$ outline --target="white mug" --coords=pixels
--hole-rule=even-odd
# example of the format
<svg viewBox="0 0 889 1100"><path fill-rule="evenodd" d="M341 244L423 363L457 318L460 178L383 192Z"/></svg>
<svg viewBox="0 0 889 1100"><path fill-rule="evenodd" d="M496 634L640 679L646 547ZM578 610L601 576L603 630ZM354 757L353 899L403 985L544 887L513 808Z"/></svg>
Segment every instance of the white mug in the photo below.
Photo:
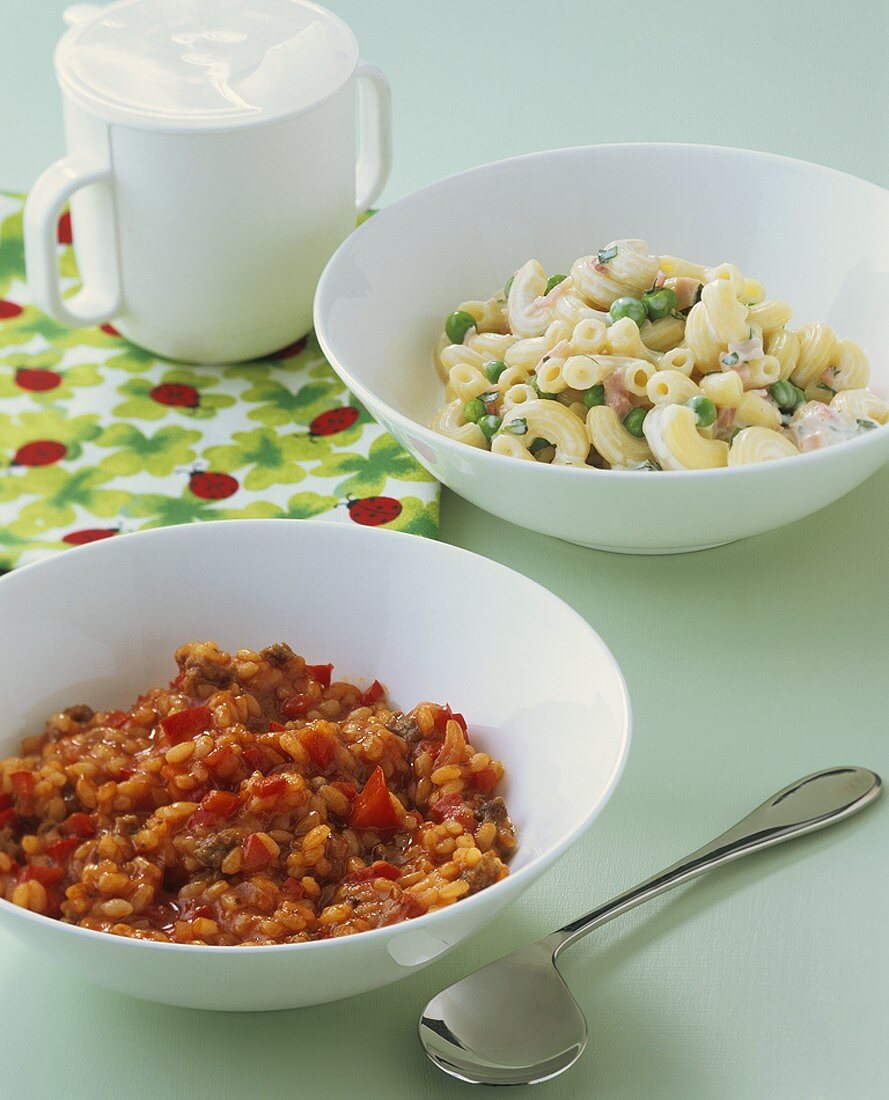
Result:
<svg viewBox="0 0 889 1100"><path fill-rule="evenodd" d="M301 0L124 0L104 8L79 5L65 13L70 25L55 54L56 72L63 94L67 155L42 173L27 199L24 226L28 280L36 305L61 323L79 327L110 322L127 338L156 354L185 361L226 363L261 357L291 343L311 329L313 291L328 257L355 226L356 213L371 205L384 186L391 166L390 86L381 71L359 60L357 42L350 28L331 12ZM72 297L62 296L54 244L58 217L69 199L82 289ZM361 81L361 142L356 166L356 82Z"/></svg>

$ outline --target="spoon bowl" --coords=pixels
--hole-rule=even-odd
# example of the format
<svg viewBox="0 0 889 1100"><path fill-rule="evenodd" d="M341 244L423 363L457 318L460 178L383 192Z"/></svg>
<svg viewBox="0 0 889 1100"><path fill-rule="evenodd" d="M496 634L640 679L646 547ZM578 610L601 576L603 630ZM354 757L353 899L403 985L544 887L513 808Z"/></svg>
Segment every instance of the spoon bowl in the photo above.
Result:
<svg viewBox="0 0 889 1100"><path fill-rule="evenodd" d="M553 953L561 940L550 937L525 947L477 971L438 994L426 1006L419 1027L421 1040L429 1058L445 1072L469 1083L510 1085L541 1082L562 1073L576 1062L586 1047L589 1032L582 1012L554 963Z"/></svg>

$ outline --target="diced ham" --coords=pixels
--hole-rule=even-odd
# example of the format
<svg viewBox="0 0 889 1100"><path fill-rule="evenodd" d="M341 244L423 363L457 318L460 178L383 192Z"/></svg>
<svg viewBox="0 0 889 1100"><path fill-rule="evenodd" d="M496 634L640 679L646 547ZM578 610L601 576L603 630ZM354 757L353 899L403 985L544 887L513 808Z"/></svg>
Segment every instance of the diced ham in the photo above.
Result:
<svg viewBox="0 0 889 1100"><path fill-rule="evenodd" d="M560 295L565 293L570 285L569 280L565 279L554 287L547 294L538 296L534 300L526 310L527 314L531 316L550 310Z"/></svg>
<svg viewBox="0 0 889 1100"><path fill-rule="evenodd" d="M570 350L570 341L563 340L558 342L555 346L545 353L544 359L548 359L556 357L561 358L567 356Z"/></svg>
<svg viewBox="0 0 889 1100"><path fill-rule="evenodd" d="M761 337L752 337L740 343L730 343L728 346L728 352L737 354L740 360L747 362L763 358L765 354Z"/></svg>
<svg viewBox="0 0 889 1100"><path fill-rule="evenodd" d="M677 297L678 301L677 309L681 311L689 308L695 304L701 281L692 277L682 276L681 277L665 278L662 283L655 283L659 286L665 286L673 290Z"/></svg>
<svg viewBox="0 0 889 1100"><path fill-rule="evenodd" d="M605 403L613 408L619 419L623 419L633 406L624 385L623 368L617 368L604 379Z"/></svg>

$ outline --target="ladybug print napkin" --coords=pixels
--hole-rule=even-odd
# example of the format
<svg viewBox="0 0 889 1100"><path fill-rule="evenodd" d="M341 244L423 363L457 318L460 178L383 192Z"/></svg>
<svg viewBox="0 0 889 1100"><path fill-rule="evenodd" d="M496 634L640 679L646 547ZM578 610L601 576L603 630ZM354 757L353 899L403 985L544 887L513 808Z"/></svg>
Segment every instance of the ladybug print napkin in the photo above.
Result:
<svg viewBox="0 0 889 1100"><path fill-rule="evenodd" d="M230 366L198 366L162 360L124 340L112 326L71 330L57 324L30 304L25 280L21 228L24 196L0 193L0 572L67 548L145 528L215 519L309 517L437 536L439 486L365 411L332 372L312 335L264 360ZM64 214L58 226L59 261L65 293L73 293L78 284L69 216Z"/></svg>

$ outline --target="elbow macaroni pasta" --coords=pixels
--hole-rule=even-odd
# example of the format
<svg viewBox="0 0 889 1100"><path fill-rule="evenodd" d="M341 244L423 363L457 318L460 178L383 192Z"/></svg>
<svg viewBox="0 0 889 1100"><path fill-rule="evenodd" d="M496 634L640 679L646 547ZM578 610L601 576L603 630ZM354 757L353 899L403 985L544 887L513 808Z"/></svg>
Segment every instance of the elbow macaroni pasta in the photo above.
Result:
<svg viewBox="0 0 889 1100"><path fill-rule="evenodd" d="M709 267L668 255L652 255L643 240L613 240L595 254L574 260L567 275L549 276L539 262L531 258L514 273L503 292L483 301L464 301L458 308L476 320L459 344L441 336L434 347L435 366L445 385L446 402L431 424L435 430L465 444L524 461L615 470L688 470L762 463L837 443L889 423L889 404L867 388L870 370L865 352L851 340L837 337L830 325L818 322L791 329L792 310L785 301L769 298L763 285L729 263Z"/></svg>

